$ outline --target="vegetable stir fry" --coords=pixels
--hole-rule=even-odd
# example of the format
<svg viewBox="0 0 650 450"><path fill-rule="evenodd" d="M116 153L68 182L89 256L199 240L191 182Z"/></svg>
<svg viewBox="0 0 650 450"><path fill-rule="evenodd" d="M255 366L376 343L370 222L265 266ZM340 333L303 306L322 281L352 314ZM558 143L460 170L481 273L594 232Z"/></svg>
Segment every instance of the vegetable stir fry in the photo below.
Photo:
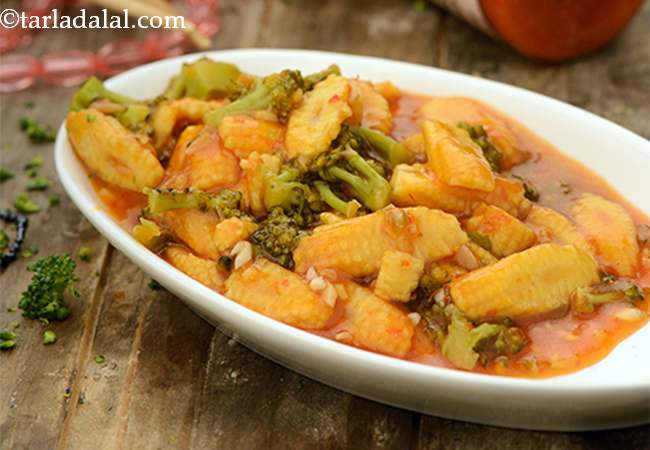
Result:
<svg viewBox="0 0 650 450"><path fill-rule="evenodd" d="M185 66L158 98L139 101L109 90L98 79L89 79L73 97L66 124L70 142L107 207L130 228L136 240L191 277L236 302L275 319L349 345L400 358L476 372L529 377L549 376L574 371L593 363L647 321L650 280L650 244L641 231L649 220L609 190L606 184L488 106L467 98L428 98L403 92L389 81L377 83L343 75L335 64L311 75L288 69L264 76L245 73L232 64L202 59Z"/></svg>

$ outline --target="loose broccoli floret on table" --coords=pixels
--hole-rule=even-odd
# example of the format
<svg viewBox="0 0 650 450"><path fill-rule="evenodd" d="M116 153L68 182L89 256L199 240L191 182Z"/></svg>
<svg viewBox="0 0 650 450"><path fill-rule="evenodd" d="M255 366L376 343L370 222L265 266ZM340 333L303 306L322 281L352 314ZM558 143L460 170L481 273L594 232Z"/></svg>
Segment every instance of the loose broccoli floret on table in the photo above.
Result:
<svg viewBox="0 0 650 450"><path fill-rule="evenodd" d="M66 305L65 296L66 291L76 297L79 295L74 286L76 280L75 273L76 263L67 255L52 255L28 266L28 270L34 273L30 284L27 289L23 292L18 306L23 310L23 316L33 319L64 320L69 316L70 312Z"/></svg>
<svg viewBox="0 0 650 450"><path fill-rule="evenodd" d="M41 124L34 119L27 117L22 117L19 122L21 128L32 142L37 143L53 142L56 137L56 132L48 125Z"/></svg>

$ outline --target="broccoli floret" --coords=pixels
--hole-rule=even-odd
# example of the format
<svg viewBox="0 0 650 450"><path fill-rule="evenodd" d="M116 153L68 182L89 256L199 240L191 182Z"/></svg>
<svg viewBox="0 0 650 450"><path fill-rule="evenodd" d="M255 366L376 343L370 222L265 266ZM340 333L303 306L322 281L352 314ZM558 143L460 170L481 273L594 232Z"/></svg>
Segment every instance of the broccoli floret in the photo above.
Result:
<svg viewBox="0 0 650 450"><path fill-rule="evenodd" d="M626 280L621 280L615 281L608 277L603 283L596 286L579 288L572 294L572 302L573 310L578 314L588 314L593 313L596 307L601 304L619 301L627 301L632 302L641 301L645 298L642 290L635 284Z"/></svg>
<svg viewBox="0 0 650 450"><path fill-rule="evenodd" d="M520 328L501 324L484 323L474 327L460 313L456 312L451 315L450 323L442 347L442 351L446 358L456 366L470 371L479 360L483 365L497 357L504 356L508 357L516 354L523 350L528 341L526 335Z"/></svg>
<svg viewBox="0 0 650 450"><path fill-rule="evenodd" d="M27 190L30 191L38 190L39 191L46 190L50 185L50 181L45 177L40 176L28 181L26 185Z"/></svg>
<svg viewBox="0 0 650 450"><path fill-rule="evenodd" d="M216 194L209 193L199 190L193 190L181 191L146 188L142 191L148 196L148 202L146 212L153 215L162 213L170 210L185 208L216 211L223 220L232 217L248 217L245 213L241 211L241 202L242 196L241 192L229 189L225 189Z"/></svg>
<svg viewBox="0 0 650 450"><path fill-rule="evenodd" d="M27 269L33 272L31 283L22 294L18 307L23 310L23 316L33 319L64 320L69 316L70 312L66 305L64 295L66 291L76 297L80 296L74 286L76 279L74 272L77 264L67 255L53 255L29 265Z"/></svg>
<svg viewBox="0 0 650 450"><path fill-rule="evenodd" d="M346 164L336 164L330 167L326 167L320 171L326 181L343 183L346 187L350 189L352 196L360 201L364 206L373 211L379 210L389 204L390 200L391 188L387 180L382 177L373 166L364 159L355 151L348 147L340 153L345 163Z"/></svg>
<svg viewBox="0 0 650 450"><path fill-rule="evenodd" d="M20 127L32 142L37 143L53 142L56 137L56 132L48 125L41 124L34 119L27 117L22 117L19 122Z"/></svg>
<svg viewBox="0 0 650 450"><path fill-rule="evenodd" d="M300 240L305 234L300 228L295 219L287 215L281 207L275 207L260 225L260 226L251 236L251 240L255 246L257 251L286 268L293 269L294 265L292 252L297 246Z"/></svg>
<svg viewBox="0 0 650 450"><path fill-rule="evenodd" d="M23 214L32 214L40 212L40 207L33 201L29 197L26 193L22 193L17 196L14 202L14 206L17 211Z"/></svg>
<svg viewBox="0 0 650 450"><path fill-rule="evenodd" d="M322 204L318 194L305 183L299 170L291 166L284 166L278 174L268 173L264 182L264 204L267 211L271 211L274 207L282 207L286 215L291 216L297 223L301 227L305 227L317 221L318 219L317 214L323 210Z"/></svg>
<svg viewBox="0 0 650 450"><path fill-rule="evenodd" d="M14 174L8 169L2 166L0 166L0 183L2 183L14 177Z"/></svg>
<svg viewBox="0 0 650 450"><path fill-rule="evenodd" d="M482 125L472 125L465 122L460 122L458 127L466 131L474 142L476 144L480 147L486 159L494 172L498 172L500 169L500 163L503 157L502 153L494 146Z"/></svg>
<svg viewBox="0 0 650 450"><path fill-rule="evenodd" d="M484 323L470 330L471 340L471 349L478 353L480 362L484 365L495 358L501 356L510 356L519 353L525 346L529 342L524 332L518 327L501 324Z"/></svg>
<svg viewBox="0 0 650 450"><path fill-rule="evenodd" d="M95 77L91 77L85 82L81 86L75 93L72 98L69 108L72 111L78 111L87 107L96 100L101 99L107 99L116 104L125 105L133 103L137 103L135 99L114 92L107 89L100 80Z"/></svg>
<svg viewBox="0 0 650 450"><path fill-rule="evenodd" d="M204 122L209 125L217 126L225 116L238 113L243 113L252 111L271 110L280 118L286 118L290 112L300 101L304 84L303 79L299 71L289 70L284 71L264 77L253 90L235 101L215 110L208 112L204 117Z"/></svg>
<svg viewBox="0 0 650 450"><path fill-rule="evenodd" d="M280 206L287 210L296 207L302 207L310 193L310 190L308 186L298 181L300 174L299 170L291 166L287 166L281 169L279 174L270 176L265 180L264 197L264 203L267 210L270 211L275 207Z"/></svg>
<svg viewBox="0 0 650 450"><path fill-rule="evenodd" d="M233 217L237 217L244 218L249 216L241 210L242 197L244 197L240 191L229 189L222 189L217 195L212 197L208 202L207 207L216 210L219 215L222 219L227 219Z"/></svg>
<svg viewBox="0 0 650 450"><path fill-rule="evenodd" d="M68 108L72 111L78 111L82 109L90 107L93 102L102 99L108 101L116 106L111 114L124 126L132 130L140 130L145 126L146 120L150 113L150 108L145 104L129 97L112 91L106 88L100 80L95 77L90 77L75 93ZM93 122L96 118L90 115L85 119L89 122Z"/></svg>
<svg viewBox="0 0 650 450"><path fill-rule="evenodd" d="M348 131L347 139L355 140L350 136L356 136L362 141L383 160L385 161L393 168L397 165L402 163L409 164L413 162L415 155L406 147L392 138L378 131L362 127L350 127Z"/></svg>
<svg viewBox="0 0 650 450"><path fill-rule="evenodd" d="M237 78L240 74L239 68L233 64L215 61L204 57L192 63L184 65L180 74L172 78L170 85L163 95L168 99L177 99L183 97L191 97L203 99L219 96L226 94L230 88L230 86Z"/></svg>
<svg viewBox="0 0 650 450"><path fill-rule="evenodd" d="M410 301L410 306L415 310L421 313L428 308L432 304L431 297L435 291L443 287L443 285L452 280L447 270L434 263L429 270L421 276L417 287L412 293Z"/></svg>

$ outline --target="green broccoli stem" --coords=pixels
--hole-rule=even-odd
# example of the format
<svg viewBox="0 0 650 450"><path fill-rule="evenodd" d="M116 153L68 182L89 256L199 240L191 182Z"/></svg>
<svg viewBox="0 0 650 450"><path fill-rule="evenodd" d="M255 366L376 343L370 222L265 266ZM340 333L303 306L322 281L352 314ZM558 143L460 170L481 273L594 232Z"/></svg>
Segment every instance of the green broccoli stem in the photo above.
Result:
<svg viewBox="0 0 650 450"><path fill-rule="evenodd" d="M337 65L333 64L323 70L309 75L304 77L304 90L307 91L311 90L317 83L325 79L331 75L340 75L341 73L340 69Z"/></svg>
<svg viewBox="0 0 650 450"><path fill-rule="evenodd" d="M327 174L331 177L340 180L349 186L354 196L365 206L373 211L379 210L390 203L391 188L389 183L378 173L374 170L370 164L366 161L354 150L348 148L341 154L349 164L360 176L351 173L340 167L336 166L326 169Z"/></svg>
<svg viewBox="0 0 650 450"><path fill-rule="evenodd" d="M148 199L147 212L154 215L163 213L170 210L179 209L187 209L214 210L224 219L234 217L249 218L247 214L243 213L240 208L242 196L241 192L229 189L224 189L217 194L210 193L199 190L184 191L162 190L158 190L144 187L143 192L147 195Z"/></svg>
<svg viewBox="0 0 650 450"><path fill-rule="evenodd" d="M204 122L209 125L218 126L225 116L252 111L258 111L271 109L273 99L268 88L261 84L250 93L233 102L215 110L211 111L205 115Z"/></svg>
<svg viewBox="0 0 650 450"><path fill-rule="evenodd" d="M590 287L579 288L574 291L572 298L572 305L575 312L579 314L589 314L593 312L598 305L619 301L626 301L633 302L643 300L643 293L636 284L626 281L620 281L610 284L604 284L589 288ZM599 288L604 291L598 292Z"/></svg>
<svg viewBox="0 0 650 450"><path fill-rule="evenodd" d="M359 135L385 160L393 167L399 164L405 163L409 164L414 161L414 154L402 144L388 136L378 131L362 127L355 127L350 130Z"/></svg>
<svg viewBox="0 0 650 450"><path fill-rule="evenodd" d="M94 101L98 99L107 99L115 103L124 105L132 103L136 103L136 100L124 95L108 90L99 79L95 77L91 77L77 90L73 96L69 107L71 111L77 111L86 108Z"/></svg>
<svg viewBox="0 0 650 450"><path fill-rule="evenodd" d="M235 101L215 110L208 112L204 117L204 121L207 125L218 126L225 116L234 114L255 111L271 110L281 118L286 118L293 107L295 107L300 98L299 94L312 88L314 84L332 74L341 73L337 66L331 66L321 72L316 73L303 78L299 71L287 70L264 77L253 90Z"/></svg>
<svg viewBox="0 0 650 450"><path fill-rule="evenodd" d="M150 188L144 188L142 192L148 196L148 204L147 208L149 213L154 214L159 214L170 210L187 208L194 209L205 209L210 199L210 195L200 190L178 192L176 191L163 191Z"/></svg>
<svg viewBox="0 0 650 450"><path fill-rule="evenodd" d="M349 218L354 217L361 206L361 204L355 200L353 200L346 202L338 197L325 182L317 181L315 185L322 200L328 205L348 219Z"/></svg>

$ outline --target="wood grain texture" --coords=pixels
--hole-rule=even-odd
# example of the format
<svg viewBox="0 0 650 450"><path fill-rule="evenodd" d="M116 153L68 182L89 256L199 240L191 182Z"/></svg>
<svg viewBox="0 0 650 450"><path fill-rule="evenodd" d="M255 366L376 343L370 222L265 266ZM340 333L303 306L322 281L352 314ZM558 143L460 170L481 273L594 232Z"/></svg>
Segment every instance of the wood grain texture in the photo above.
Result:
<svg viewBox="0 0 650 450"><path fill-rule="evenodd" d="M17 128L18 117L27 114L54 125L62 121L71 89L40 85L26 92L0 96L0 143L13 142L13 150L0 150L0 162L20 174L24 162L41 153L46 161L41 172L55 182L46 194L32 195L43 206L49 193L61 194L62 204L31 217L28 243L40 246L39 256L67 252L75 255L82 244L95 250L91 262L79 264L81 299L73 303L71 319L49 326L60 338L51 348L41 345L43 326L6 310L15 305L30 278L22 259L0 276L0 328L18 319L19 346L14 351L0 353L3 387L0 391L0 449L100 448L285 449L475 449L545 449L648 448L649 427L581 434L516 431L429 417L362 399L312 381L258 355L214 329L167 292L148 289L149 278L97 234L64 195L54 173L50 145L32 146ZM650 136L650 9L648 2L626 32L602 51L569 64L547 65L530 62L438 10L417 11L410 0L328 0L221 0L221 31L214 39L214 48L259 47L311 48L387 57L443 67L514 84L565 100L602 115L645 136ZM64 48L91 48L130 35L129 31L49 31L46 36L37 35L28 51L36 55ZM8 206L24 188L25 178L21 175L0 186L0 207ZM24 101L33 100L37 107L26 111ZM106 362L97 365L93 357L104 354Z"/></svg>

